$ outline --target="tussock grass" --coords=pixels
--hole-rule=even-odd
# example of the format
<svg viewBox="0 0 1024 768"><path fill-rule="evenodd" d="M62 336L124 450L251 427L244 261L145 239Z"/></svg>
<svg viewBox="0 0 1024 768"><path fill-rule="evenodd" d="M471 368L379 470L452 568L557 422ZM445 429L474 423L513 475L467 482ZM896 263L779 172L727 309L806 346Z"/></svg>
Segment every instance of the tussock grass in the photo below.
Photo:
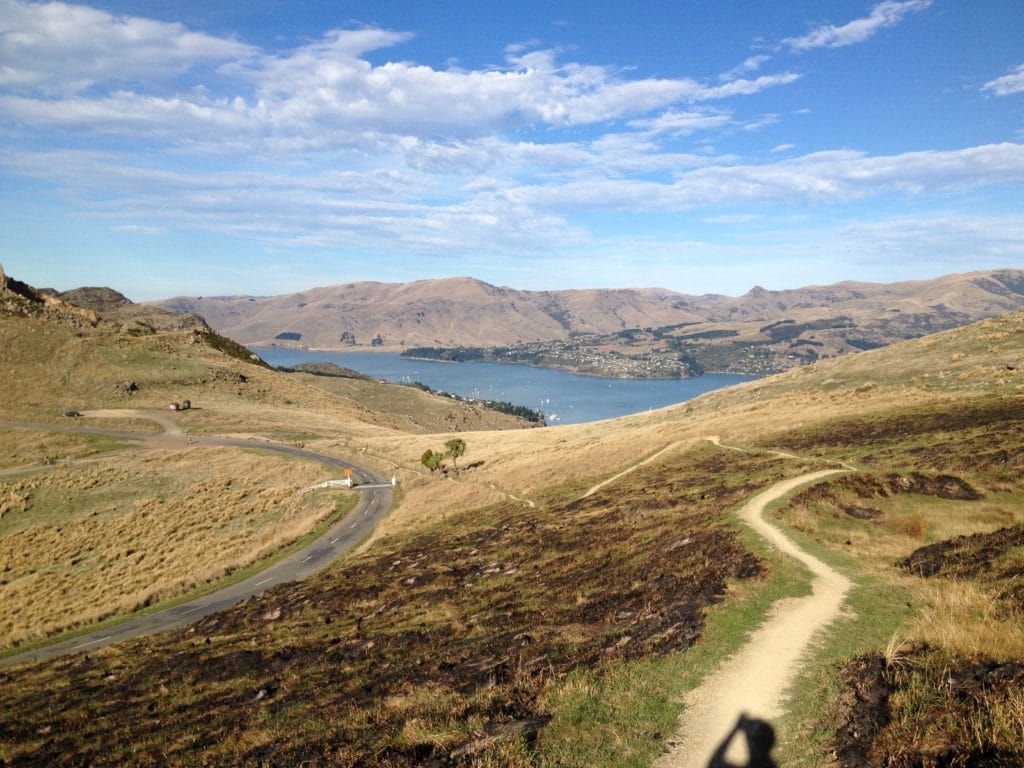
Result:
<svg viewBox="0 0 1024 768"><path fill-rule="evenodd" d="M45 466L47 459L56 460L86 457L124 448L126 444L108 437L67 433L42 432L27 430L0 430L0 472L10 471L22 468Z"/></svg>
<svg viewBox="0 0 1024 768"><path fill-rule="evenodd" d="M125 464L120 457L103 458L87 465L56 468L29 476L0 479L0 497L7 511L0 520L0 599L6 608L0 618L0 644L9 645L137 609L186 592L260 559L302 535L335 510L334 496L324 492L304 493L304 489L328 477L326 468L280 457L221 449L195 449L187 451L150 453Z"/></svg>
<svg viewBox="0 0 1024 768"><path fill-rule="evenodd" d="M871 747L872 734L860 733L876 757L870 765L918 765L939 755L987 754L1010 748L1006 727L991 722L1013 722L1013 702L980 697L970 707L950 700L942 675L930 663L962 669L977 659L1018 662L1024 658L1024 616L1010 592L1018 582L996 575L1012 573L1013 551L987 565L982 557L972 579L928 578L896 573L896 563L924 546L959 536L991 532L1024 520L1021 476L1015 465L1024 450L1024 439L1010 416L1014 400L981 398L883 410L832 428L827 423L809 432L793 431L773 442L782 446L793 444L824 457L857 454L852 460L868 470L796 496L779 514L805 547L824 551L824 557L852 568L859 586L850 599L851 616L843 621L797 688L796 707L788 720L797 737L784 743L780 758L790 765L824 765L834 735L836 702L852 694L842 692L838 671L847 659L884 653L899 690L888 707L896 723L904 723L881 733ZM942 476L955 478L944 486L953 493L965 484L977 491L978 499L939 498ZM927 480L920 489L905 481L916 472ZM921 665L921 647L930 661Z"/></svg>
<svg viewBox="0 0 1024 768"><path fill-rule="evenodd" d="M918 584L918 591L925 604L907 636L914 641L966 656L984 655L999 661L1024 660L1024 606L1015 601L1004 602L1002 590L998 587L967 580L937 579Z"/></svg>

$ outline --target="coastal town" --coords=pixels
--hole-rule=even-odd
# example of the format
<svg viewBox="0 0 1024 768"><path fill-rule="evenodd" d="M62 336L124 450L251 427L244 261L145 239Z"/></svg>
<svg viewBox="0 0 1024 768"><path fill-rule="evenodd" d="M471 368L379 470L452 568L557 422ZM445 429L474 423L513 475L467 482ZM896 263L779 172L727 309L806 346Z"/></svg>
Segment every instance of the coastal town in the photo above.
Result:
<svg viewBox="0 0 1024 768"><path fill-rule="evenodd" d="M649 346L605 336L589 336L567 340L554 340L491 348L473 347L415 347L402 352L403 358L456 362L483 361L561 369L580 374L625 379L666 378L688 378L707 373L731 373L758 376L771 374L812 360L808 354L781 355L762 344L739 343Z"/></svg>

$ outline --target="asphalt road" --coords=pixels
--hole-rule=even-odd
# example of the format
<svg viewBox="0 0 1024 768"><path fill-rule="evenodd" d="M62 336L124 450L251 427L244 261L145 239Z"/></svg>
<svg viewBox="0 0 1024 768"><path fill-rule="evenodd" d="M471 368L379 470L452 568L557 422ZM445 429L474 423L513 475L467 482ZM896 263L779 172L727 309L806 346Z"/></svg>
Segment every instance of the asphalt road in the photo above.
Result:
<svg viewBox="0 0 1024 768"><path fill-rule="evenodd" d="M357 489L362 495L355 508L320 537L295 553L246 579L185 603L82 634L70 639L0 659L0 666L31 660L48 659L75 652L92 650L130 638L185 626L213 613L223 610L279 584L302 579L315 572L350 549L367 535L390 508L393 500L392 486L388 481L366 468L326 455L282 444L234 438L182 437L182 443L190 438L191 444L233 447L271 451L350 470ZM152 433L131 432L59 425L0 422L0 428L76 432L142 440L156 436Z"/></svg>

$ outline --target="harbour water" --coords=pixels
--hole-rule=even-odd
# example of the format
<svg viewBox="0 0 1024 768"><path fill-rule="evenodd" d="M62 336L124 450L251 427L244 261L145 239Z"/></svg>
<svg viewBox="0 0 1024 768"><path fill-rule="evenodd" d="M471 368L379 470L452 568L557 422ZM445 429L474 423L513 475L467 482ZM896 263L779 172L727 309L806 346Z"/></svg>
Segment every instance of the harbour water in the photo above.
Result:
<svg viewBox="0 0 1024 768"><path fill-rule="evenodd" d="M709 374L689 379L615 379L579 375L564 371L519 365L484 362L451 363L404 359L398 354L379 352L321 352L281 347L253 348L268 364L287 367L305 362L331 362L375 378L401 383L422 383L437 391L452 393L465 397L509 402L543 412L549 426L580 423L616 417L662 407L687 400L709 391L750 380L749 376L726 374Z"/></svg>

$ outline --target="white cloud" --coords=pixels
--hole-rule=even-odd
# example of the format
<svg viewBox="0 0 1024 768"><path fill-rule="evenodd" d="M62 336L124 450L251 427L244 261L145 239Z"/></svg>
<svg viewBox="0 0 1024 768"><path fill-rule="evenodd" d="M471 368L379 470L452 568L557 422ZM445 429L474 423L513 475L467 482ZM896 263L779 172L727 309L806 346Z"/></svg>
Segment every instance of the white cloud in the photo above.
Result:
<svg viewBox="0 0 1024 768"><path fill-rule="evenodd" d="M1024 64L1021 64L1011 73L988 82L983 86L983 90L990 91L998 96L1004 96L1024 92Z"/></svg>
<svg viewBox="0 0 1024 768"><path fill-rule="evenodd" d="M639 237L587 244L585 254L587 262L615 264L624 252L629 258L618 276L612 272L604 283L610 287L622 287L622 274L629 274L634 284L651 283L688 293L712 291L729 295L739 295L755 284L781 289L813 284L826 285L844 280L885 281L924 279L950 273L1003 267L1018 268L1024 255L1024 225L1018 216L963 216L951 211L932 216L891 216L825 226L815 225L786 227L773 219L747 222L748 226L729 226L727 237L716 236L714 240ZM730 216L707 218L705 223L730 225L736 223Z"/></svg>
<svg viewBox="0 0 1024 768"><path fill-rule="evenodd" d="M792 142L776 145L768 163L717 153L720 140L738 138L780 119L763 104L746 114L733 100L795 82L801 75L790 72L762 73L770 57L753 56L720 78L644 78L631 70L567 61L562 51L538 49L535 42L509 47L502 66L475 70L439 69L401 60L399 48L412 34L377 28L333 30L317 41L275 54L171 24L117 16L81 6L0 1L0 96L7 149L0 148L0 164L8 174L48 182L76 214L101 220L117 232L155 235L184 229L237 235L247 243L372 250L543 256L595 240L581 221L609 210L633 213L700 210L705 224L726 226L771 219L758 206L829 204L884 195L934 194L1024 180L1024 145L1005 143L947 151L877 156L855 151L820 152L791 158ZM924 1L880 3L867 18L788 42L796 49L849 44L928 6ZM1024 77L1023 67L984 87L995 94L1014 92L1009 78ZM60 147L109 147L106 152L73 150Z"/></svg>
<svg viewBox="0 0 1024 768"><path fill-rule="evenodd" d="M144 225L130 224L112 227L114 231L133 234L150 235L158 235L166 233L166 229L160 227Z"/></svg>
<svg viewBox="0 0 1024 768"><path fill-rule="evenodd" d="M804 36L784 39L781 44L794 51L804 51L816 48L837 48L862 42L868 39L884 28L896 25L909 13L923 11L932 4L932 0L886 0L875 5L868 16L851 21L841 26L829 25L821 25Z"/></svg>
<svg viewBox="0 0 1024 768"><path fill-rule="evenodd" d="M182 146L214 152L288 151L346 147L372 148L382 135L454 140L540 126L559 128L641 118L661 110L670 115L678 105L749 95L793 82L799 75L781 73L711 85L689 78L637 78L610 67L559 61L559 51L531 49L528 43L509 47L504 67L468 71L439 69L395 59L373 65L365 55L408 42L412 33L373 28L332 30L319 40L281 54L270 55L237 41L194 32L180 24L117 16L87 7L56 3L34 5L15 0L0 0L0 9L9 15L0 25L0 108L23 126L163 138ZM202 71L205 82L174 84L174 78L202 65L219 65ZM707 117L705 127L722 119ZM676 133L687 129L677 122Z"/></svg>
<svg viewBox="0 0 1024 768"><path fill-rule="evenodd" d="M756 131L779 122L779 116L776 114L766 114L753 121L747 123L742 126L742 130L749 132Z"/></svg>
<svg viewBox="0 0 1024 768"><path fill-rule="evenodd" d="M918 152L874 157L851 151L825 152L759 165L739 163L734 159L636 152L634 135L609 135L594 143L553 146L495 141L448 146L410 145L368 170L326 170L306 175L279 172L166 170L130 163L118 155L76 151L0 153L0 163L17 174L53 182L79 210L123 224L170 228L196 228L254 237L259 240L303 244L359 244L369 247L449 248L542 251L585 236L571 221L575 213L611 209L633 212L686 210L717 205L832 203L889 194L933 194L1024 180L1024 144L988 145L947 152ZM419 170L428 160L402 163L403 151L453 165L463 173L438 177L431 168ZM445 157L445 153L477 155L468 165L460 158ZM571 161L559 166L558 156L573 154Z"/></svg>
<svg viewBox="0 0 1024 768"><path fill-rule="evenodd" d="M767 55L754 55L746 59L739 65L730 70L719 75L719 80L724 82L733 80L741 77L751 72L755 72L772 58Z"/></svg>
<svg viewBox="0 0 1024 768"><path fill-rule="evenodd" d="M22 92L77 93L99 82L164 82L200 63L244 59L256 53L256 49L236 40L220 38L188 30L184 25L128 16L118 16L86 6L55 2L36 4L13 0L0 0L0 86Z"/></svg>
<svg viewBox="0 0 1024 768"><path fill-rule="evenodd" d="M654 117L630 120L627 124L629 127L653 134L669 134L677 136L687 135L700 131L723 127L731 122L731 116L729 112L717 110L694 110L682 112L670 109Z"/></svg>
<svg viewBox="0 0 1024 768"><path fill-rule="evenodd" d="M72 97L60 99L36 99L19 96L0 96L0 109L26 125L74 128L85 128L99 132L119 133L151 137L156 135L180 142L194 133L208 135L210 130L243 130L249 123L246 105L241 100L195 101L179 97L168 98L142 95L133 92L121 91L99 98Z"/></svg>
<svg viewBox="0 0 1024 768"><path fill-rule="evenodd" d="M746 79L738 79L713 87L702 87L699 91L699 95L694 100L713 100L742 95L752 95L771 88L792 83L799 79L801 75L790 72L785 72L777 74L762 76L752 80Z"/></svg>
<svg viewBox="0 0 1024 768"><path fill-rule="evenodd" d="M713 224L722 224L729 225L751 223L749 222L760 220L763 216L756 214L725 214L717 216L706 217L702 220L706 223Z"/></svg>
<svg viewBox="0 0 1024 768"><path fill-rule="evenodd" d="M577 208L606 208L637 211L682 210L718 204L757 203L841 202L894 192L914 195L955 191L1024 180L1024 144L1003 143L942 152L930 151L875 157L852 151L821 152L767 164L713 164L681 173L670 184L636 177L618 180L605 178L575 179L560 185L550 184L516 189L516 195L538 207Z"/></svg>
<svg viewBox="0 0 1024 768"><path fill-rule="evenodd" d="M801 241L809 254L812 246L820 253L832 253L837 259L837 266L855 270L862 268L876 274L879 266L887 267L891 280L917 279L955 272L1002 267L1019 267L1024 254L1024 224L1017 216L964 216L949 211L938 215L924 216L896 216L845 224L826 230L816 228L797 233L781 233L775 236L795 249Z"/></svg>

